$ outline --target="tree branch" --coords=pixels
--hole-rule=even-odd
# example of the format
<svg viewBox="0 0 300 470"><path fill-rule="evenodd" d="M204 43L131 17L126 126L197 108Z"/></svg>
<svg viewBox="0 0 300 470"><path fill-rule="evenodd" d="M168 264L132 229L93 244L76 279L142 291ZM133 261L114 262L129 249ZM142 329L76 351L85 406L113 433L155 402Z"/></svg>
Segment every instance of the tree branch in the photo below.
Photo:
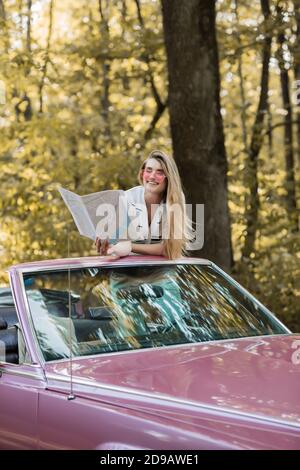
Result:
<svg viewBox="0 0 300 470"><path fill-rule="evenodd" d="M149 128L148 129L145 134L145 140L149 139L154 129L156 124L160 118L164 111L164 109L167 107L168 97L164 103L160 96L157 88L155 84L153 73L152 73L150 57L145 48L145 60L147 64L148 68L148 76L151 89L154 99L156 103L156 111ZM144 20L142 14L140 2L139 0L135 0L139 22L142 30L145 31L145 25Z"/></svg>
<svg viewBox="0 0 300 470"><path fill-rule="evenodd" d="M253 127L252 135L248 153L248 158L246 161L246 184L249 188L250 192L246 207L245 215L246 221L246 232L244 245L242 251L242 257L248 258L253 251L256 237L258 213L259 207L258 184L257 171L259 154L263 141L263 133L264 117L268 108L269 64L271 53L271 47L272 39L271 32L268 27L268 22L270 15L269 0L261 0L261 8L264 15L264 23L266 27L264 35L263 49L262 68L260 86L260 95Z"/></svg>
<svg viewBox="0 0 300 470"><path fill-rule="evenodd" d="M154 130L156 125L163 113L166 108L167 108L168 104L168 100L167 98L166 102L161 104L161 106L157 107L156 111L153 117L149 127L145 133L144 138L146 139L144 140L149 140Z"/></svg>
<svg viewBox="0 0 300 470"><path fill-rule="evenodd" d="M50 49L51 38L52 34L53 18L53 8L54 0L50 0L49 11L49 24L47 40L46 50L44 63L42 69L42 76L41 81L39 87L39 112L43 114L43 91L46 77L47 73L47 69L49 61Z"/></svg>
<svg viewBox="0 0 300 470"><path fill-rule="evenodd" d="M241 114L242 132L244 148L248 153L248 142L247 127L246 104L246 96L244 83L242 55L240 53L237 58L238 62L238 72L240 83L240 87L241 103L242 105L241 110ZM238 31L239 22L238 1L239 0L235 0L234 6L234 10L236 19L237 29L235 35L239 43L240 41L240 35Z"/></svg>
<svg viewBox="0 0 300 470"><path fill-rule="evenodd" d="M286 121L282 122L280 122L275 124L268 128L268 130L263 133L263 137L270 134L273 130L279 127L285 126L286 125ZM299 122L296 120L291 120L293 121L289 121L287 122L291 125L297 124Z"/></svg>

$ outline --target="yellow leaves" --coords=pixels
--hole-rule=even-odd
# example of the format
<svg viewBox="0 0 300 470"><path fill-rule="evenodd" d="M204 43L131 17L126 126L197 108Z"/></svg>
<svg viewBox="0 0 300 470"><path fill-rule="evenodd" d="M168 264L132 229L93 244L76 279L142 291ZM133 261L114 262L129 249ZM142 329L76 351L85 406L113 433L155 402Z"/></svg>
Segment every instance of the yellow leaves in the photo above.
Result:
<svg viewBox="0 0 300 470"><path fill-rule="evenodd" d="M65 227L65 221L61 222L55 222L53 225L54 228L57 233L60 233Z"/></svg>
<svg viewBox="0 0 300 470"><path fill-rule="evenodd" d="M133 137L128 137L126 143L127 141L127 145L130 147L134 144L134 140Z"/></svg>
<svg viewBox="0 0 300 470"><path fill-rule="evenodd" d="M69 110L67 108L60 110L57 114L57 118L61 120L62 122L64 121L68 121L70 118L70 110Z"/></svg>
<svg viewBox="0 0 300 470"><path fill-rule="evenodd" d="M4 81L0 79L0 106L6 104L6 86Z"/></svg>
<svg viewBox="0 0 300 470"><path fill-rule="evenodd" d="M111 103L115 104L119 102L121 98L121 94L119 93L113 93L110 95L110 99Z"/></svg>
<svg viewBox="0 0 300 470"><path fill-rule="evenodd" d="M36 172L31 168L27 167L22 171L22 176L24 179L29 180L34 179L35 175L36 177Z"/></svg>
<svg viewBox="0 0 300 470"><path fill-rule="evenodd" d="M86 58L86 64L91 67L92 66L96 63L96 62L95 58Z"/></svg>
<svg viewBox="0 0 300 470"><path fill-rule="evenodd" d="M230 187L230 192L231 190L232 194L236 194L240 196L245 194L245 188L240 184L232 184L231 182Z"/></svg>
<svg viewBox="0 0 300 470"><path fill-rule="evenodd" d="M149 66L145 63L141 63L140 66L141 69L146 72L149 70Z"/></svg>
<svg viewBox="0 0 300 470"><path fill-rule="evenodd" d="M244 212L244 208L241 204L237 204L231 200L229 200L228 203L229 208L230 212L235 213L235 214L238 213L243 214Z"/></svg>
<svg viewBox="0 0 300 470"><path fill-rule="evenodd" d="M139 132L145 127L140 121L139 123L135 124L133 128L134 132L138 133Z"/></svg>
<svg viewBox="0 0 300 470"><path fill-rule="evenodd" d="M36 210L38 207L39 206L35 203L30 203L28 207L28 209L32 212L36 211Z"/></svg>
<svg viewBox="0 0 300 470"><path fill-rule="evenodd" d="M281 187L280 186L277 190L277 194L280 196L286 196L287 194L287 192L285 188Z"/></svg>
<svg viewBox="0 0 300 470"><path fill-rule="evenodd" d="M33 241L32 244L32 248L35 250L40 248L39 245L40 244L36 241Z"/></svg>
<svg viewBox="0 0 300 470"><path fill-rule="evenodd" d="M4 242L6 239L7 241L8 235L5 231L0 231L0 242Z"/></svg>

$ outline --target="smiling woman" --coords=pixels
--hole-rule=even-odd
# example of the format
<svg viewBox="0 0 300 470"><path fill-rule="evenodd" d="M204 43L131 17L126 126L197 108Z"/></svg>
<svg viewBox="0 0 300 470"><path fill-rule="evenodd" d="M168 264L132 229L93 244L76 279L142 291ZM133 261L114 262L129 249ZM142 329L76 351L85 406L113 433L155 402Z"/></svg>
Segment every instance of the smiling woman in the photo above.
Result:
<svg viewBox="0 0 300 470"><path fill-rule="evenodd" d="M161 151L154 150L143 163L139 172L139 181L141 185L130 189L126 193L130 214L136 219L135 230L135 237L130 237L134 242L120 242L109 248L109 241L96 240L97 251L102 255L111 254L117 257L128 255L131 251L140 254L164 255L171 259L180 258L185 250L185 245L189 238L189 226L185 208L185 201L180 178L176 164L173 158L169 157Z"/></svg>

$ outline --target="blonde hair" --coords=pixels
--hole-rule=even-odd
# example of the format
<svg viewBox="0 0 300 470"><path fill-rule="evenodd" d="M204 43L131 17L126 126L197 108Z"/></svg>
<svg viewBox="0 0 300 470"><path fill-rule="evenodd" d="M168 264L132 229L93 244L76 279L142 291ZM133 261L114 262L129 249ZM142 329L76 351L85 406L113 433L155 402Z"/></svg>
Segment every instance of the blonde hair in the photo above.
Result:
<svg viewBox="0 0 300 470"><path fill-rule="evenodd" d="M185 252L185 245L189 240L190 224L186 214L185 197L182 189L182 185L177 166L173 158L158 150L154 150L149 154L147 159L143 163L139 171L139 180L140 184L143 184L143 172L149 159L155 159L160 163L167 179L167 185L165 197L167 225L167 237L164 241L164 254L170 259L175 259L181 257ZM175 207L179 208L182 222L182 224L178 223L175 224L175 219L173 209Z"/></svg>

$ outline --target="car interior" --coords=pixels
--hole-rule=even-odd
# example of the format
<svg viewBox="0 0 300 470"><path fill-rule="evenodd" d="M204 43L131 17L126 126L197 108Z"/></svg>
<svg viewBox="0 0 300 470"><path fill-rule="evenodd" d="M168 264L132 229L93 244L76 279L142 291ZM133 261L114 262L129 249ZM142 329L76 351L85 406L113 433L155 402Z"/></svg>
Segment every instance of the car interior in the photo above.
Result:
<svg viewBox="0 0 300 470"><path fill-rule="evenodd" d="M3 346L0 349L0 361L9 363L20 364L20 358L24 357L24 352L20 353L20 331L17 314L10 288L0 288L0 341ZM73 294L71 295L71 311L73 330L78 342L83 343L93 340L93 333L101 326L101 330L108 334L113 332L112 321L112 311L107 307L102 306L95 307L91 306L83 314L80 298ZM64 291L60 291L49 289L40 289L47 306L48 313L57 318L58 325L67 332L68 328L67 324L63 324L69 315L68 308L68 293Z"/></svg>

